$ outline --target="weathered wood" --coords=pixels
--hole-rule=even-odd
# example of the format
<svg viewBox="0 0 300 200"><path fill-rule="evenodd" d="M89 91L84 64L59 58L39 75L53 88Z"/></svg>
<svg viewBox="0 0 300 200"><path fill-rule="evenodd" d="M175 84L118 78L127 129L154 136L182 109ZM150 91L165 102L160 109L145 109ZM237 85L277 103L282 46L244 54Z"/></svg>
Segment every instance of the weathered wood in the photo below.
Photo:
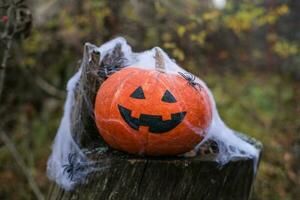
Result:
<svg viewBox="0 0 300 200"><path fill-rule="evenodd" d="M125 58L123 57L123 53L121 49L121 45L117 44L112 51L105 55L103 59L100 62L100 54L97 50L96 51L97 47L91 44L86 44L84 49L84 53L81 65L82 74L81 72L80 80L76 87L75 92L75 103L73 107L74 108L71 117L72 125L71 130L73 138L80 148L84 148L91 149L102 146L106 146L97 129L94 119L94 103L95 99L98 89L105 79L111 74L125 66Z"/></svg>
<svg viewBox="0 0 300 200"><path fill-rule="evenodd" d="M61 200L72 199L101 199L132 200L136 199L140 200L144 199L155 200L197 199L214 200L218 199L231 200L241 200L248 199L254 177L254 164L255 160L248 158L235 158L224 165L220 165L212 159L218 152L218 148L214 142L210 141L202 147L203 152L198 156L189 158L179 157L142 157L130 155L115 151L106 146L99 134L94 121L93 106L97 90L101 84L110 74L124 66L124 60L121 47L117 45L114 50L105 56L101 62L97 60L97 56L93 50L95 46L86 44L84 56L82 63L82 74L75 92L75 103L72 115L72 130L73 138L80 147L86 149L92 153L86 154L93 160L97 162L96 170L86 178L85 182L80 184L72 191L66 191L53 183L47 199L57 199ZM260 150L262 146L256 141L243 136L242 138L253 144ZM109 150L103 151L97 151L97 148L104 148Z"/></svg>
<svg viewBox="0 0 300 200"><path fill-rule="evenodd" d="M250 193L254 175L254 160L248 159L231 161L223 166L213 161L205 160L206 156L199 156L191 158L175 157L145 158L117 153L106 152L101 154L96 153L99 168L104 168L89 175L85 183L80 184L72 191L66 191L53 184L48 199L59 199L63 200L72 199L119 199L126 200L139 199L152 200L185 199L191 200L196 199L214 200L218 199L231 200L241 200L248 199Z"/></svg>
<svg viewBox="0 0 300 200"><path fill-rule="evenodd" d="M100 55L95 54L94 50L96 46L90 44L86 44L85 46L83 58L81 66L82 73L81 74L79 83L76 85L75 94L75 102L73 108L74 108L71 117L72 127L71 125L71 130L73 138L80 148L92 148L101 145L101 141L104 141L100 137L95 124L94 119L93 107L97 91L103 79L97 75L98 69L98 63L96 58L100 56Z"/></svg>

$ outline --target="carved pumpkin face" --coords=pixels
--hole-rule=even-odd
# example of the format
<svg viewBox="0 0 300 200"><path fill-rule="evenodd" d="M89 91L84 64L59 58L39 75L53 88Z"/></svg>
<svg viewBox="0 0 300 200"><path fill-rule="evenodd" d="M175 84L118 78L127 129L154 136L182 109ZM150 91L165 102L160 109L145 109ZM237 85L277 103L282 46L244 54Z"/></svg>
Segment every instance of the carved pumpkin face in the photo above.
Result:
<svg viewBox="0 0 300 200"><path fill-rule="evenodd" d="M131 153L151 155L175 155L187 152L193 149L204 137L204 131L209 125L211 121L211 108L207 94L204 90L200 90L193 87L186 79L179 75L159 72L155 70L149 70L131 67L127 67L115 73L106 80L101 86L96 97L95 108L96 123L100 133L106 142L114 148Z"/></svg>

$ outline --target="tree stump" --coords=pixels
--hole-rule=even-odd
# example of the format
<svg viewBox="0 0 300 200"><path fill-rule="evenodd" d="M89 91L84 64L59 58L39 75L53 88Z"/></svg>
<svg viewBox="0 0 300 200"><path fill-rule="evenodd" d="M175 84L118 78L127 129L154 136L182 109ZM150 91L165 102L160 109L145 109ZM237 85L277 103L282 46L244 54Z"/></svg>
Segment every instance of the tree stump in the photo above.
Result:
<svg viewBox="0 0 300 200"><path fill-rule="evenodd" d="M102 154L96 153L98 161L108 167L95 172L89 175L85 182L79 185L72 191L67 191L54 184L49 192L48 199L59 199L63 200L68 199L115 199L130 200L135 199L142 200L151 200L186 199L191 200L195 199L214 200L218 199L229 200L248 200L255 174L253 159L233 160L224 165L220 165L216 162L208 160L206 156L199 156L191 158L175 157L162 157L156 158L131 156L120 153L106 152Z"/></svg>
<svg viewBox="0 0 300 200"><path fill-rule="evenodd" d="M209 141L202 147L203 152L200 155L192 157L144 157L126 154L111 149L104 144L96 128L92 111L97 89L109 74L110 72L122 67L127 66L122 61L126 60L123 56L120 45L116 45L116 47L101 60L99 56L93 51L96 47L87 43L85 47L84 57L81 66L82 72L80 80L76 87L74 108L71 115L72 123L71 122L73 138L80 148L90 151L88 157L96 161L99 169L88 175L85 181L79 185L72 191L66 191L53 183L48 195L48 199L57 199L61 200L70 199L79 200L96 199L133 200L131 199L144 200L167 200L186 199L191 200L196 199L215 200L219 199L226 200L244 200L249 198L250 193L258 162L250 158L233 158L226 165L221 165L213 160L218 152L218 148L213 141ZM253 139L241 137L253 145L261 152L261 144ZM105 151L96 150L105 148Z"/></svg>

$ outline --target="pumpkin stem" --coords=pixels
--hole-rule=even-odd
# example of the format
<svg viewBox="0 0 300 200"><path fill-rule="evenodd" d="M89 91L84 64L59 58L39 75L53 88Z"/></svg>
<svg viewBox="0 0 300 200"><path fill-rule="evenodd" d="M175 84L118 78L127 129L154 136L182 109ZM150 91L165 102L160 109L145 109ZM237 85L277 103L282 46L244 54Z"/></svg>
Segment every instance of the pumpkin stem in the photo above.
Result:
<svg viewBox="0 0 300 200"><path fill-rule="evenodd" d="M163 55L160 49L159 48L155 48L155 52L156 50L155 54L154 59L155 57L155 67L157 71L162 72L164 73L165 71L165 64Z"/></svg>

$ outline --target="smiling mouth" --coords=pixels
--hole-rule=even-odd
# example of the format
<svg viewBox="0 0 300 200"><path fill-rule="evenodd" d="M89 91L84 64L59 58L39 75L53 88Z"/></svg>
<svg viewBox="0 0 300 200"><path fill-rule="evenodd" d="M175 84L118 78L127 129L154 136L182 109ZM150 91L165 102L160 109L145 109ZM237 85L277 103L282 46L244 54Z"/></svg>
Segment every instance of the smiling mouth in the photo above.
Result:
<svg viewBox="0 0 300 200"><path fill-rule="evenodd" d="M182 122L186 114L186 112L182 112L174 113L171 114L171 119L169 120L163 120L161 115L153 115L141 114L139 118L135 118L131 116L132 111L118 104L118 108L121 115L125 122L132 128L138 131L140 126L145 126L149 127L149 132L158 134L162 133L167 132L173 129Z"/></svg>

